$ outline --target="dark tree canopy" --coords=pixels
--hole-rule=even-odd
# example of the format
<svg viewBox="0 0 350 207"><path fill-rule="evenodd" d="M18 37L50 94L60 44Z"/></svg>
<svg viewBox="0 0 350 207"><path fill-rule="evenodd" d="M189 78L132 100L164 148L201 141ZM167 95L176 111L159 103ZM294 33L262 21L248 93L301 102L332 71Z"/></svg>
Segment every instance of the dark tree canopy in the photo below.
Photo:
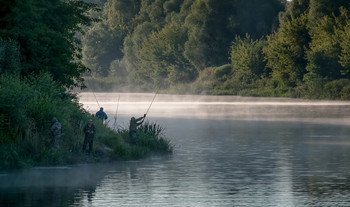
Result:
<svg viewBox="0 0 350 207"><path fill-rule="evenodd" d="M44 1L40 0L15 0L11 1L1 0L0 25L0 37L4 39L10 39L18 42L20 49L21 71L21 76L26 76L33 73L49 72L60 84L68 87L82 84L82 74L88 70L81 62L80 43L77 33L82 32L82 26L89 26L93 20L88 14L89 10L94 8L94 5L85 3L84 1L76 0L48 0Z"/></svg>

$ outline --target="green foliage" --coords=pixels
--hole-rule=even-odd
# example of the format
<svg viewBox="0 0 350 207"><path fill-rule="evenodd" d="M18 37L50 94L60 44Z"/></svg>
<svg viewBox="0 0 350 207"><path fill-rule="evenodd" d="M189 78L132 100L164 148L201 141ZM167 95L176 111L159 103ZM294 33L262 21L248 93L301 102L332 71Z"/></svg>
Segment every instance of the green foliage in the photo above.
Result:
<svg viewBox="0 0 350 207"><path fill-rule="evenodd" d="M228 77L232 75L233 70L232 69L232 65L230 64L226 64L224 65L223 65L219 67L215 68L214 72L215 78L217 78L222 80L226 80Z"/></svg>
<svg viewBox="0 0 350 207"><path fill-rule="evenodd" d="M16 41L10 40L7 41L1 38L0 39L0 73L7 73L12 74L19 75L20 71L20 54L18 44Z"/></svg>
<svg viewBox="0 0 350 207"><path fill-rule="evenodd" d="M183 45L187 37L186 30L178 25L173 24L163 28L162 30L157 33L153 32L148 39L143 41L138 57L139 61L138 64L139 71L144 71L148 73L154 84L157 88L167 88L171 85L179 83L185 83L193 80L194 75L196 74L195 71L188 61L183 57L184 49Z"/></svg>
<svg viewBox="0 0 350 207"><path fill-rule="evenodd" d="M348 87L349 89L350 84L350 80L348 79L340 79L338 80L332 81L325 84L324 87L323 93L321 95L322 98L331 99L341 99L342 97L344 98L350 95L346 92L349 92Z"/></svg>
<svg viewBox="0 0 350 207"><path fill-rule="evenodd" d="M0 146L0 162L1 166L5 166L8 168L21 168L26 167L26 163L22 160L25 160L25 158L20 156L17 152L17 151L16 147L12 144L8 144L10 145L4 145Z"/></svg>
<svg viewBox="0 0 350 207"><path fill-rule="evenodd" d="M264 50L267 57L267 67L272 68L272 79L278 82L279 87L286 89L290 87L294 87L301 82L306 71L307 62L305 58L307 47L310 41L310 38L307 27L307 16L302 14L299 18L294 18L290 21L281 24L277 32L267 37L268 41L268 46Z"/></svg>
<svg viewBox="0 0 350 207"><path fill-rule="evenodd" d="M112 30L106 22L102 21L103 22L96 23L92 29L90 29L84 37L82 43L84 46L82 50L83 58L83 63L88 67L93 69L91 73L95 76L100 76L105 77L110 74L110 70L111 62L116 59L120 59L122 56L122 52L123 40L127 32L120 28L116 28Z"/></svg>
<svg viewBox="0 0 350 207"><path fill-rule="evenodd" d="M137 139L136 140L136 146L142 147L146 147L151 153L151 151L161 153L165 153L172 152L172 146L169 141L165 138L163 134L164 128L163 128L159 125L156 123L152 123L146 122L138 128L138 130L136 134Z"/></svg>
<svg viewBox="0 0 350 207"><path fill-rule="evenodd" d="M349 78L350 76L349 67L347 61L349 58L348 33L350 20L349 17L349 11L344 8L340 8L340 16L326 16L319 21L319 24L312 29L312 41L310 44L310 50L307 55L308 60L309 62L307 67L308 71L316 74L322 77L326 77L332 80L343 78Z"/></svg>
<svg viewBox="0 0 350 207"><path fill-rule="evenodd" d="M296 18L308 12L310 5L310 0L291 0L293 1L289 1L286 6L285 11L281 12L279 16L279 21L282 23L284 23L292 20L292 18Z"/></svg>
<svg viewBox="0 0 350 207"><path fill-rule="evenodd" d="M76 35L78 32L82 32L82 27L90 25L93 19L88 16L88 11L94 8L94 5L88 4L80 0L57 1L53 0L48 1L30 0L26 1L16 0L4 5L0 17L0 37L4 39L11 39L17 42L20 48L21 72L21 76L27 76L33 73L38 74L42 72L49 72L58 83L68 87L81 84L82 80L81 74L88 70L81 62L80 47L80 41Z"/></svg>
<svg viewBox="0 0 350 207"><path fill-rule="evenodd" d="M343 100L350 100L350 84L346 84L348 85L344 86L340 92L340 98Z"/></svg>
<svg viewBox="0 0 350 207"><path fill-rule="evenodd" d="M234 78L242 81L246 83L250 83L250 82L254 81L262 76L267 76L268 73L265 67L266 65L265 57L263 53L263 49L267 44L266 40L261 39L259 40L254 40L247 34L245 38L243 39L237 36L236 35L236 40L232 43L231 52L231 59L232 65L234 69Z"/></svg>
<svg viewBox="0 0 350 207"><path fill-rule="evenodd" d="M310 44L310 50L307 55L308 61L307 70L311 72L319 75L322 77L327 77L333 79L340 78L341 65L338 63L339 59L338 57L341 49L338 42L338 38L335 30L340 26L334 27L335 23L336 25L335 19L325 16L320 22L317 26L313 28L313 32L311 36L312 40Z"/></svg>
<svg viewBox="0 0 350 207"><path fill-rule="evenodd" d="M343 6L344 7L349 8L349 1L347 0L336 0L338 1L330 0L310 0L310 10L308 15L309 17L309 26L312 27L316 26L322 19L325 16L329 16L333 14L337 15L336 16L340 14L340 12L339 8Z"/></svg>

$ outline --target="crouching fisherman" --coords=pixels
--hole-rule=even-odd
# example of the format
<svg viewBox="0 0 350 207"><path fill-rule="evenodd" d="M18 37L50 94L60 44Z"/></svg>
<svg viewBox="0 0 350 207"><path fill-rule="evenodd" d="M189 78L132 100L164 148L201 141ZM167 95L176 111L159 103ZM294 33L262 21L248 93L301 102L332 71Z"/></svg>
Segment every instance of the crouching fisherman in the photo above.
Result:
<svg viewBox="0 0 350 207"><path fill-rule="evenodd" d="M136 140L135 139L137 127L143 123L146 116L146 114L144 114L144 116L137 119L134 117L131 118L130 123L129 129L130 143L134 144Z"/></svg>
<svg viewBox="0 0 350 207"><path fill-rule="evenodd" d="M53 146L54 148L59 149L59 141L62 134L61 131L61 124L57 119L55 116L52 120L52 124L50 128L50 129L52 136L53 142Z"/></svg>
<svg viewBox="0 0 350 207"><path fill-rule="evenodd" d="M92 151L93 147L93 143L96 131L95 127L93 123L92 119L89 119L87 124L85 126L83 130L83 131L85 135L82 151L83 150L84 153L86 150L86 146L88 143L89 147L89 150L87 152L90 154Z"/></svg>

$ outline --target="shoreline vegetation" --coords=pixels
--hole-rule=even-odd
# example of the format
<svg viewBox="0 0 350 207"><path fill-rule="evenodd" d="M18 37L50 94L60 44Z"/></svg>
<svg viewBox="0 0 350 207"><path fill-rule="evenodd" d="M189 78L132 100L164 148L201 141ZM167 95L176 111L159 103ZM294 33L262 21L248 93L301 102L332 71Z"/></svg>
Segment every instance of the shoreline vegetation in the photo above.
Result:
<svg viewBox="0 0 350 207"><path fill-rule="evenodd" d="M138 129L135 144L129 144L129 133L128 129L119 128L114 130L103 123L94 116L84 110L74 94L64 92L64 88L59 86L52 78L49 74L42 74L36 77L29 77L24 80L18 78L10 75L4 75L0 76L1 87L0 94L0 169L15 168L23 168L35 166L60 165L83 163L104 162L119 160L127 160L144 158L152 154L167 154L172 153L173 147L169 140L163 135L164 129L157 124L146 122ZM94 141L93 154L87 155L81 151L84 137L83 130L84 126L90 118L93 119L97 132ZM59 141L60 149L55 149L50 131L51 121L54 116L62 123L62 136Z"/></svg>

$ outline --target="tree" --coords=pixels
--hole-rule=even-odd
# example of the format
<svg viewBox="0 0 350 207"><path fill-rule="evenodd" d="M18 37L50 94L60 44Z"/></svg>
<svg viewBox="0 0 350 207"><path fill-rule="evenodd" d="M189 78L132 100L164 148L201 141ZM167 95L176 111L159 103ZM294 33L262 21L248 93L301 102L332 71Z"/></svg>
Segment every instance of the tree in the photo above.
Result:
<svg viewBox="0 0 350 207"><path fill-rule="evenodd" d="M305 13L308 13L310 5L310 0L291 0L293 1L289 1L286 5L285 11L280 13L279 18L280 23L290 21L293 19L291 18L295 18L299 17Z"/></svg>
<svg viewBox="0 0 350 207"><path fill-rule="evenodd" d="M154 29L152 25L148 22L138 25L134 30L133 33L129 34L124 40L124 45L123 50L124 54L123 58L121 62L125 66L128 73L128 77L127 78L129 83L133 86L139 86L146 85L151 82L151 79L149 73L151 73L152 68L148 68L148 71L143 70L139 70L137 64L139 60L139 53L141 50L143 41L148 38Z"/></svg>
<svg viewBox="0 0 350 207"><path fill-rule="evenodd" d="M83 46L82 50L83 54L83 64L90 68L94 76L98 76L105 77L109 75L110 71L110 66L112 61L121 59L124 56L122 51L124 39L126 35L126 31L119 28L111 29L110 28L105 21L98 23L91 29L87 32L83 39Z"/></svg>
<svg viewBox="0 0 350 207"><path fill-rule="evenodd" d="M334 33L339 29L336 25L335 19L327 16L320 20L319 24L313 28L311 36L312 40L310 44L310 49L307 54L307 61L308 59L307 70L310 72L318 75L321 77L325 77L331 79L336 79L340 78L340 71L342 67L339 62L339 57L341 49L339 44L337 35Z"/></svg>
<svg viewBox="0 0 350 207"><path fill-rule="evenodd" d="M336 16L335 15L327 16L323 17L319 22L317 26L312 29L312 41L310 44L310 50L307 55L309 62L307 68L310 72L330 80L334 80L342 78L349 78L350 74L348 61L350 52L349 47L349 31L350 17L349 19L350 12L344 8L340 8L340 15Z"/></svg>
<svg viewBox="0 0 350 207"><path fill-rule="evenodd" d="M340 12L339 8L342 6L348 9L350 5L348 0L335 0L337 1L331 0L310 0L310 10L308 16L309 14L309 26L314 27L312 26L316 26L323 17L328 15L328 16L333 14L337 16L341 13Z"/></svg>
<svg viewBox="0 0 350 207"><path fill-rule="evenodd" d="M138 66L139 70L149 71L154 84L158 87L168 87L173 84L189 82L189 81L193 80L195 73L194 69L191 65L183 55L184 49L183 45L187 38L187 30L180 26L176 24L172 24L165 27L159 32L153 32L148 39L143 42L139 55L139 59Z"/></svg>
<svg viewBox="0 0 350 207"><path fill-rule="evenodd" d="M266 65L265 56L263 53L263 48L267 46L267 41L263 39L254 40L247 34L245 38L243 39L237 36L231 47L231 63L234 70L234 74L235 78L240 80L246 83L250 83L255 81L255 80L268 75L268 71L266 69Z"/></svg>
<svg viewBox="0 0 350 207"><path fill-rule="evenodd" d="M3 3L2 11L0 15L0 37L7 39L12 39L18 42L20 48L21 70L21 75L26 76L33 73L49 72L53 76L54 80L67 87L82 85L83 80L82 75L88 69L81 63L81 56L80 41L76 35L77 33L82 32L82 27L91 25L94 20L88 16L88 11L95 8L94 5L78 0L69 0L65 1L55 0L42 1L38 0L14 0L14 1Z"/></svg>
<svg viewBox="0 0 350 207"><path fill-rule="evenodd" d="M91 28L87 32L83 39L83 61L86 66L90 68L94 76L107 77L113 69L118 74L121 74L125 72L119 73L118 70L124 70L124 68L120 68L115 63L121 60L124 54L122 53L125 37L132 28L133 22L132 24L133 19L140 9L140 0L125 1L117 0L108 0L104 5L102 14L100 16L101 21L97 23ZM114 62L112 70L111 66L111 62Z"/></svg>
<svg viewBox="0 0 350 207"><path fill-rule="evenodd" d="M280 28L273 34L267 37L268 42L268 46L263 50L267 57L267 67L272 68L272 79L276 81L279 85L281 87L285 89L287 88L294 87L301 82L306 71L307 60L305 59L307 48L307 46L311 40L308 32L307 25L307 15L305 14L297 18L294 18L290 21L281 23Z"/></svg>
<svg viewBox="0 0 350 207"><path fill-rule="evenodd" d="M266 0L262 1L252 0L238 0L234 1L230 0L224 0L219 2L215 0L196 0L192 5L189 13L186 18L184 26L188 29L188 40L185 44L185 50L184 55L197 70L201 70L207 67L221 65L227 63L231 43L234 39L235 35L244 36L248 33L255 38L259 38L263 35L269 34L271 30L279 11L283 9L281 2L276 0Z"/></svg>

